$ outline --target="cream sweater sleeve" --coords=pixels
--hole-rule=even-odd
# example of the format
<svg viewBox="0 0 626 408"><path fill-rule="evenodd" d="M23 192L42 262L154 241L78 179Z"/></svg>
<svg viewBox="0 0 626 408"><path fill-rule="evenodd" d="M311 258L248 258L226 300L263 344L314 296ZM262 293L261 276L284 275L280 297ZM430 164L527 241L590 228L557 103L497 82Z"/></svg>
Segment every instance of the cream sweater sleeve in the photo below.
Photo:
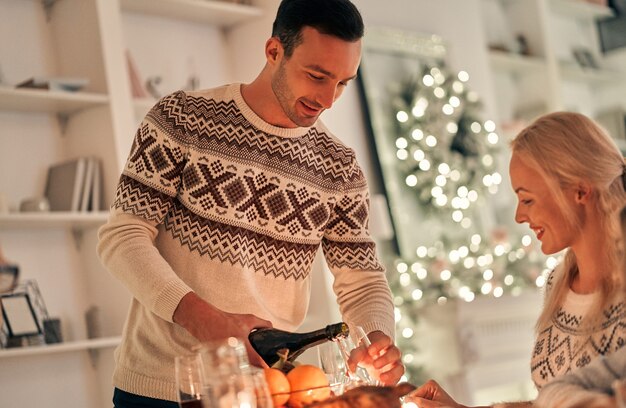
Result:
<svg viewBox="0 0 626 408"><path fill-rule="evenodd" d="M366 180L355 158L352 163L346 174L347 181L344 186L343 195L338 198L327 226L325 235L322 242L326 261L335 278L333 286L343 318L350 324L362 326L366 332L379 330L395 339L395 324L392 299L384 268L378 260L375 244L368 231L369 211L369 194Z"/></svg>
<svg viewBox="0 0 626 408"><path fill-rule="evenodd" d="M191 290L176 274L154 246L153 241L156 234L156 228L142 218L112 210L108 222L99 231L98 253L104 265L110 273L120 280L136 299L151 311L166 321L172 322L172 317L182 297Z"/></svg>
<svg viewBox="0 0 626 408"><path fill-rule="evenodd" d="M184 110L185 102L183 93L175 93L164 98L149 112L137 131L130 154L117 188L116 196L108 221L99 231L98 253L106 269L124 284L138 301L161 318L171 322L173 314L182 297L191 290L177 275L155 247L154 242L158 232L158 225L162 222L179 188L186 148L181 141L184 124L174 123L167 116L167 112L174 110L178 112ZM142 199L130 202L128 191Z"/></svg>

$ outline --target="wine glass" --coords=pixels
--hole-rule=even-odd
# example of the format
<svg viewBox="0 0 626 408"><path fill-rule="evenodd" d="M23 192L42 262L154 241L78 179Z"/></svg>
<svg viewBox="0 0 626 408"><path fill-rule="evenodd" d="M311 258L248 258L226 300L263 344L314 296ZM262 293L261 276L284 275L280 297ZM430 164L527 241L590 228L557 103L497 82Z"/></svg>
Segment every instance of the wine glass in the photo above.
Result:
<svg viewBox="0 0 626 408"><path fill-rule="evenodd" d="M265 374L264 370L256 367L250 367L250 376L256 399L256 408L273 408L274 406L269 388L267 383Z"/></svg>
<svg viewBox="0 0 626 408"><path fill-rule="evenodd" d="M341 395L343 392L344 384L347 382L348 378L346 366L341 350L337 341L321 343L317 348L318 353L319 365L326 375L330 385L331 390L334 395Z"/></svg>
<svg viewBox="0 0 626 408"><path fill-rule="evenodd" d="M246 350L242 341L234 337L203 343L195 347L203 363L205 386L211 406L222 408L247 407L256 408L256 401L255 387L252 373L252 368L249 363Z"/></svg>
<svg viewBox="0 0 626 408"><path fill-rule="evenodd" d="M202 362L198 354L193 354L189 355L175 356L175 374L177 390L177 397L180 408L203 408L204 392L204 383Z"/></svg>
<svg viewBox="0 0 626 408"><path fill-rule="evenodd" d="M618 379L620 380L615 380L612 384L612 388L614 392L616 404L617 408L626 408L626 380L622 379Z"/></svg>
<svg viewBox="0 0 626 408"><path fill-rule="evenodd" d="M372 345L363 328L359 326L352 326L350 332L350 337L338 338L338 344L342 354L346 367L346 372L349 379L344 388L346 390L362 385L380 385L380 383L376 378L376 371L373 366L365 364L364 361L368 353L367 349Z"/></svg>

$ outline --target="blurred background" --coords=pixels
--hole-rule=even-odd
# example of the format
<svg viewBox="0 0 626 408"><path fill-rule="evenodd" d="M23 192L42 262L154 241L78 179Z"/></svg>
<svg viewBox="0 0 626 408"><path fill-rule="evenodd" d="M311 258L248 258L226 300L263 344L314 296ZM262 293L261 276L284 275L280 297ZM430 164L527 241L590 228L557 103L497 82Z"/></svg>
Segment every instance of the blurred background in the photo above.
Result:
<svg viewBox="0 0 626 408"><path fill-rule="evenodd" d="M622 1L546 0L354 0L367 23L360 77L321 119L341 140L354 149L368 179L371 192L371 231L385 264L394 297L398 343L404 354L408 381L416 384L435 377L463 404L478 404L534 397L529 365L534 323L540 309L545 275L559 260L541 255L532 231L513 222L516 201L508 183L508 141L536 116L556 110L579 111L600 121L623 151L626 147L626 7ZM221 1L201 0L0 0L0 243L6 263L19 265L20 281L36 281L41 303L33 312L36 322L57 321L61 336L44 347L28 347L45 341L34 335L24 345L0 350L0 406L65 406L70 395L76 407L110 407L113 350L119 341L130 294L102 268L95 253L97 227L103 223L138 123L159 97L178 89L197 89L253 80L264 64L264 44L269 35L279 0ZM59 211L46 211L40 200L49 188L48 173L57 163L85 158L84 183L90 191ZM316 259L310 312L300 331L312 330L341 320L332 291L332 278L321 256ZM0 344L7 346L6 333L3 329ZM316 360L313 350L302 359Z"/></svg>

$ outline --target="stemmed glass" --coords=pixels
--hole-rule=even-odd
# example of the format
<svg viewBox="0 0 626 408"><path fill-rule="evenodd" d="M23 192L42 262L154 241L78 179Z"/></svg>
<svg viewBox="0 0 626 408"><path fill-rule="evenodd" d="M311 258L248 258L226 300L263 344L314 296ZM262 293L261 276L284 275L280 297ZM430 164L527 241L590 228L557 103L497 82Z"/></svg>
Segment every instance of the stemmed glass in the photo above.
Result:
<svg viewBox="0 0 626 408"><path fill-rule="evenodd" d="M347 368L340 347L336 341L321 343L317 348L318 353L319 365L326 375L330 385L331 390L334 395L341 395L345 384L348 380Z"/></svg>
<svg viewBox="0 0 626 408"><path fill-rule="evenodd" d="M232 337L224 339L200 344L196 349L204 365L204 381L211 407L222 408L237 408L242 407L255 408L257 399L252 371L243 342L239 339Z"/></svg>
<svg viewBox="0 0 626 408"><path fill-rule="evenodd" d="M613 381L612 388L614 392L616 404L617 408L626 408L626 380L622 379Z"/></svg>
<svg viewBox="0 0 626 408"><path fill-rule="evenodd" d="M346 390L362 385L380 385L379 381L375 378L375 369L371 365L369 366L363 363L363 357L367 355L367 348L372 344L361 326L352 326L350 332L350 337L338 338L337 342L344 360L346 369L346 373L349 379L345 386ZM354 360L361 360L361 363L355 364Z"/></svg>
<svg viewBox="0 0 626 408"><path fill-rule="evenodd" d="M250 374L252 381L253 386L256 399L256 408L274 408L271 394L267 383L265 374L264 370L254 367L250 367Z"/></svg>
<svg viewBox="0 0 626 408"><path fill-rule="evenodd" d="M175 356L175 373L177 390L177 397L180 408L203 408L204 395L204 377L202 363L199 355L195 354L189 355Z"/></svg>

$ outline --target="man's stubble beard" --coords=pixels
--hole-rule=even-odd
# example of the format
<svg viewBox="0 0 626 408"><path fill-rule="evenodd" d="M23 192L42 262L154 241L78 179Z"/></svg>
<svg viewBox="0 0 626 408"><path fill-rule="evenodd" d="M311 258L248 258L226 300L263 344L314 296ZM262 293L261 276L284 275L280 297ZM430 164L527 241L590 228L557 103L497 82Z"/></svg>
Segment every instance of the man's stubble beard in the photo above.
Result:
<svg viewBox="0 0 626 408"><path fill-rule="evenodd" d="M296 109L295 105L297 102L293 94L287 84L285 72L284 59L280 64L276 73L272 78L271 83L272 90L281 108L290 121L300 127L310 127L317 121L317 117L313 118L302 118L296 113L295 109ZM294 101L292 106L289 101Z"/></svg>

